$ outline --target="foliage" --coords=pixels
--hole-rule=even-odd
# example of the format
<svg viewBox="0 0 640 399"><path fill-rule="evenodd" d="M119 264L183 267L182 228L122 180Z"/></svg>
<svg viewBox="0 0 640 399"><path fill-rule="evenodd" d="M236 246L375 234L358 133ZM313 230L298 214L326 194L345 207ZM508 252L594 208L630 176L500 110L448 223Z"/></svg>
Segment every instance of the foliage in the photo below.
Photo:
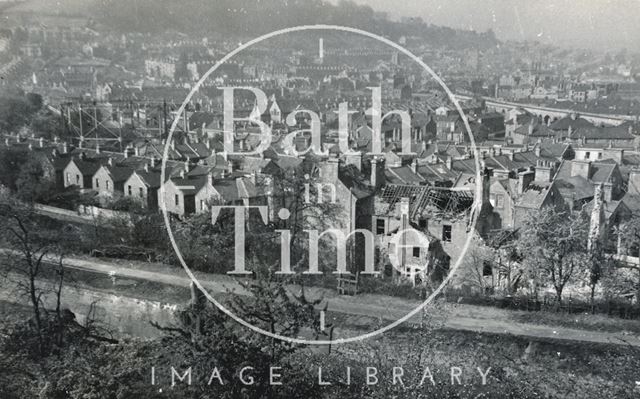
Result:
<svg viewBox="0 0 640 399"><path fill-rule="evenodd" d="M57 191L55 181L45 177L45 173L41 164L38 160L31 158L26 163L21 166L16 182L17 197L22 200L31 203L37 202L40 203L47 203L49 199L55 196Z"/></svg>
<svg viewBox="0 0 640 399"><path fill-rule="evenodd" d="M526 272L534 285L533 292L537 293L539 287L550 284L555 291L557 303L562 304L562 294L565 287L570 281L575 280L583 269L589 266L589 256L587 252L588 222L583 213L573 213L567 210L560 210L548 207L535 212L526 220L521 229L518 244L519 251L523 256L523 261Z"/></svg>
<svg viewBox="0 0 640 399"><path fill-rule="evenodd" d="M25 165L29 161L28 154L26 151L7 148L3 146L0 150L0 185L4 186L13 191L17 191L17 183L22 165Z"/></svg>
<svg viewBox="0 0 640 399"><path fill-rule="evenodd" d="M41 96L33 93L25 94L21 92L4 90L0 95L0 132L16 132L21 128L28 125L31 121L33 115L39 111L43 105L43 101Z"/></svg>

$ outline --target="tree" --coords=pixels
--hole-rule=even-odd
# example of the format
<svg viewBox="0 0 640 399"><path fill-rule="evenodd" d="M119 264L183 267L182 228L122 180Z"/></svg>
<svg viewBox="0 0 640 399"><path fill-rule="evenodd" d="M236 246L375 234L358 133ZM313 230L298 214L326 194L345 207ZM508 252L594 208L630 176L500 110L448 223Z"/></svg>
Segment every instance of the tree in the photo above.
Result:
<svg viewBox="0 0 640 399"><path fill-rule="evenodd" d="M616 270L612 271L618 276L612 276L607 282L610 287L620 291L634 292L637 302L640 303L640 265L632 261L622 261L612 263ZM626 255L632 257L640 257L640 213L634 212L629 219L618 227L615 232L619 239L620 248L619 249L621 255Z"/></svg>
<svg viewBox="0 0 640 399"><path fill-rule="evenodd" d="M17 182L21 166L25 164L28 160L28 155L27 151L4 147L0 149L0 185L4 186L13 191L17 191Z"/></svg>
<svg viewBox="0 0 640 399"><path fill-rule="evenodd" d="M64 279L64 270L62 266L62 260L63 256L56 244L56 237L54 233L43 228L35 222L36 216L31 207L5 197L0 205L0 218L3 228L0 234L9 247L3 260L8 271L7 279L14 279L20 294L28 299L33 316L33 326L37 339L38 354L44 355L50 350L52 345L61 343L63 336L63 316L60 301ZM48 256L57 257L54 268L54 284L47 283L40 281L47 273L45 264L53 261ZM45 303L47 295L54 295L55 306L53 322L50 320L48 311Z"/></svg>
<svg viewBox="0 0 640 399"><path fill-rule="evenodd" d="M31 93L27 95L21 92L5 91L0 97L0 131L5 131L14 132L29 124L33 115L41 109L43 104L42 97L36 94Z"/></svg>
<svg viewBox="0 0 640 399"><path fill-rule="evenodd" d="M293 355L302 350L301 346L252 332L232 320L207 301L199 290L192 285L192 300L189 306L177 314L177 326L155 326L170 335L166 338L168 354L176 363L189 365L194 372L205 371L207 375L200 375L202 381L187 389L194 396L201 394L200 390L214 391L217 397L229 398L240 397L321 397L320 393L306 375L308 365L297 363ZM321 299L307 300L303 288L298 295L287 288L289 281L274 277L273 272L267 268L259 268L254 279L244 285L249 295L240 295L233 293L226 303L236 315L250 323L272 333L289 337L297 337L304 329L317 336L319 332L319 313L315 308ZM252 371L255 383L250 390L237 379L228 374L220 376L224 383L222 387L215 379L213 385L203 387L211 375L213 369L238 371L245 366L263 366ZM281 373L286 376L288 383L275 387L269 381L269 366L281 367Z"/></svg>
<svg viewBox="0 0 640 399"><path fill-rule="evenodd" d="M19 173L16 180L17 197L22 200L30 203L39 202L47 202L48 199L56 194L56 187L55 182L45 177L42 165L38 160L31 158L21 165Z"/></svg>
<svg viewBox="0 0 640 399"><path fill-rule="evenodd" d="M567 210L560 210L549 207L531 213L521 229L518 244L519 251L522 255L525 267L529 275L533 278L535 283L550 283L555 291L557 305L561 306L563 290L566 286L578 272L589 264L589 257L587 252L588 220L582 213L573 213Z"/></svg>

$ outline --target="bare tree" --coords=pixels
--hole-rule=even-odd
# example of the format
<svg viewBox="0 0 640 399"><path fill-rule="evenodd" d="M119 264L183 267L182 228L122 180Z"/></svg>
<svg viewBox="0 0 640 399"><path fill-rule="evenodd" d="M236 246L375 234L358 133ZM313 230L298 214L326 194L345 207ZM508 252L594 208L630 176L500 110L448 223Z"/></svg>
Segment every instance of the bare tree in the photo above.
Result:
<svg viewBox="0 0 640 399"><path fill-rule="evenodd" d="M9 248L3 251L4 255L5 270L9 279L15 278L16 287L20 295L27 298L33 315L33 325L38 341L38 352L43 355L47 349L49 338L58 343L62 341L63 327L63 316L60 304L64 280L63 257L50 232L37 225L35 220L37 216L31 207L18 202L5 199L0 205L0 219L3 225L2 236L4 242ZM49 324L49 315L45 303L46 295L55 295L55 325L53 336L47 336L47 331L51 332ZM53 284L41 281L47 273L45 263L52 263L53 267L49 268L53 273L55 280Z"/></svg>

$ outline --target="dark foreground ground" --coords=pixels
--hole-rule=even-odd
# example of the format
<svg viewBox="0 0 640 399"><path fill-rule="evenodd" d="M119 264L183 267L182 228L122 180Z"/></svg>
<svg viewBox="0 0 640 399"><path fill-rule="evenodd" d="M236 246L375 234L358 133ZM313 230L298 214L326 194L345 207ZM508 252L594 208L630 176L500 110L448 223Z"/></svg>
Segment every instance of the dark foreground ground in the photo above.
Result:
<svg viewBox="0 0 640 399"><path fill-rule="evenodd" d="M269 367L282 366L279 379L285 385L272 387L270 392L257 392L250 385L240 392L229 393L228 387L238 382L237 370L249 364L235 358L236 370L219 369L225 385L220 385L217 378L209 385L212 368L192 368L192 385L177 380L176 386L171 387L171 366L182 375L189 365L175 340L124 338L116 344L101 344L90 348L74 347L45 359L35 359L8 347L4 334L0 354L4 363L0 369L0 398L154 398L287 397L294 395L329 398L392 398L633 398L639 395L640 349L627 346L533 339L514 336L454 331L446 329L424 327L399 329L378 338L357 343L332 347L330 351L304 348L296 352L281 365L269 364L251 364L257 374L268 372ZM5 327L28 316L27 309L12 304L0 303L1 321ZM155 386L151 381L152 366L155 371ZM367 382L367 372L376 375ZM322 386L319 380L319 368L322 375ZM481 373L487 376L484 386ZM214 350L209 356L217 357ZM459 380L451 375L460 374Z"/></svg>

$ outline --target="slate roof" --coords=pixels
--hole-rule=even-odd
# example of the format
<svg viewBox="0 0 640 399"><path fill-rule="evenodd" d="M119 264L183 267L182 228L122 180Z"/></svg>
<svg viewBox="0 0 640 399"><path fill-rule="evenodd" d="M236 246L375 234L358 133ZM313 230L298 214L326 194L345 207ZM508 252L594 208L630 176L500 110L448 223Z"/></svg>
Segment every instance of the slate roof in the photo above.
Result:
<svg viewBox="0 0 640 399"><path fill-rule="evenodd" d="M153 171L147 172L143 170L139 170L134 172L135 174L139 176L145 185L150 188L160 188L161 177L160 173Z"/></svg>
<svg viewBox="0 0 640 399"><path fill-rule="evenodd" d="M533 137L555 137L556 133L544 124L536 123L533 127L531 134L529 134L529 128L530 124L525 124L527 125L520 126L513 131L516 133L522 135Z"/></svg>
<svg viewBox="0 0 640 399"><path fill-rule="evenodd" d="M550 124L549 127L552 130L559 131L557 130L563 131L568 130L570 126L574 131L579 128L587 128L595 126L591 122L581 117L577 117L576 120L572 119L570 115L568 115Z"/></svg>
<svg viewBox="0 0 640 399"><path fill-rule="evenodd" d="M578 140L583 137L586 139L615 140L632 140L636 137L625 128L616 126L614 127L600 127L592 126L574 130L569 138Z"/></svg>
<svg viewBox="0 0 640 399"><path fill-rule="evenodd" d="M526 190L516 199L515 204L517 207L521 207L531 209L540 209L545 199L549 192L552 188L553 182L547 182L535 181L530 183Z"/></svg>
<svg viewBox="0 0 640 399"><path fill-rule="evenodd" d="M416 173L408 166L403 166L399 167L390 167L384 170L385 176L385 180L388 184L407 185L419 185L425 181L423 177Z"/></svg>
<svg viewBox="0 0 640 399"><path fill-rule="evenodd" d="M544 141L539 144L541 149L541 155L547 157L552 158L561 159L565 153L572 145L565 143L555 143L551 141Z"/></svg>
<svg viewBox="0 0 640 399"><path fill-rule="evenodd" d="M199 177L195 178L171 178L170 181L177 187L184 187L179 189L184 195L193 195L200 191L207 183L208 179L205 177Z"/></svg>
<svg viewBox="0 0 640 399"><path fill-rule="evenodd" d="M572 176L574 177L556 178L555 181L556 186L564 199L568 201L572 200L574 201L578 201L594 197L595 189L593 183L581 176Z"/></svg>
<svg viewBox="0 0 640 399"><path fill-rule="evenodd" d="M126 181L133 172L133 169L125 167L113 166L104 165L105 170L108 172L114 182L122 182Z"/></svg>
<svg viewBox="0 0 640 399"><path fill-rule="evenodd" d="M458 178L458 174L446 168L446 166L442 163L435 164L430 164L418 165L416 170L419 175L426 181L431 183L449 181L453 182Z"/></svg>
<svg viewBox="0 0 640 399"><path fill-rule="evenodd" d="M608 181L611 176L617 165L614 160L613 162L603 161L605 162L591 162L591 172L589 177L588 175L589 180L596 183ZM562 163L557 173L557 179L562 179L567 180L571 178L572 161L567 161Z"/></svg>
<svg viewBox="0 0 640 399"><path fill-rule="evenodd" d="M237 184L235 179L223 179L221 180L214 180L213 186L217 192L221 195L223 201L228 202L232 202L237 200L241 198L239 193Z"/></svg>
<svg viewBox="0 0 640 399"><path fill-rule="evenodd" d="M93 176L98 169L100 168L101 164L97 162L93 162L85 161L77 159L73 159L73 161L80 171L84 176Z"/></svg>

